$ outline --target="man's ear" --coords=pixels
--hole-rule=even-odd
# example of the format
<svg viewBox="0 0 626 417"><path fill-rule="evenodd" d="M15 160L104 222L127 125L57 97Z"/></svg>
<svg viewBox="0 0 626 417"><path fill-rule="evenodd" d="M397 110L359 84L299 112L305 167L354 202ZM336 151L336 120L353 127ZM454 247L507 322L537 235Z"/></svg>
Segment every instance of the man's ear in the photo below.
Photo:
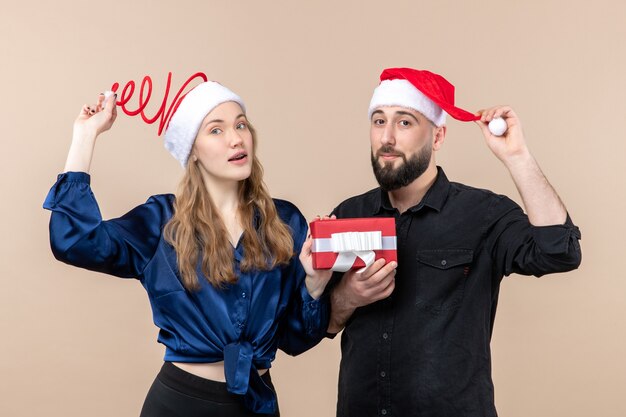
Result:
<svg viewBox="0 0 626 417"><path fill-rule="evenodd" d="M438 151L441 147L445 139L447 128L444 124L443 126L433 128L433 133L434 137L433 140L433 151Z"/></svg>

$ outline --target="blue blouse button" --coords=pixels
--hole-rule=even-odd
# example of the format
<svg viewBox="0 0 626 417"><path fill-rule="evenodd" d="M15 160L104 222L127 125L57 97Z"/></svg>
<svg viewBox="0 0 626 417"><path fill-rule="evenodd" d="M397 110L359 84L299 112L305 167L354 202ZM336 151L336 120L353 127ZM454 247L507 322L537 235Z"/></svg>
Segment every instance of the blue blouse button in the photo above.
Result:
<svg viewBox="0 0 626 417"><path fill-rule="evenodd" d="M243 297L241 298L246 298L246 293L244 292L242 292L241 296Z"/></svg>

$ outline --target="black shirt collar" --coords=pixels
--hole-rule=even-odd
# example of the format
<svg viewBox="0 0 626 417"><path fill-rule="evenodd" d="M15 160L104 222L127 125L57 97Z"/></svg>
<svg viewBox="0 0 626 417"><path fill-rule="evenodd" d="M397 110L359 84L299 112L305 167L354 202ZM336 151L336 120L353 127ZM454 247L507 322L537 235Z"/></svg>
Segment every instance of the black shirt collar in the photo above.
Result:
<svg viewBox="0 0 626 417"><path fill-rule="evenodd" d="M437 176L435 181L423 198L418 204L408 209L408 211L414 212L418 210L423 206L427 206L439 212L440 212L447 198L449 190L450 183L441 167L437 166ZM382 211L395 211L391 204L388 193L380 189L379 189L374 206L374 214L378 214Z"/></svg>

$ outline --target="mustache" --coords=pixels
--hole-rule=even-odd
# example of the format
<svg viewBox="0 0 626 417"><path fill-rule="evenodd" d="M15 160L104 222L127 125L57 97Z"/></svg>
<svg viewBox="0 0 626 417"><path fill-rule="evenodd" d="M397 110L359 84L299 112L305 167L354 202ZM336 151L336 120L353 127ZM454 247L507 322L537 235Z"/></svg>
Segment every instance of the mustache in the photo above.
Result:
<svg viewBox="0 0 626 417"><path fill-rule="evenodd" d="M402 157L406 162L406 157L404 153L397 151L390 145L383 145L382 147L377 150L375 155L377 159L378 158L382 156L384 155L382 154L397 156Z"/></svg>

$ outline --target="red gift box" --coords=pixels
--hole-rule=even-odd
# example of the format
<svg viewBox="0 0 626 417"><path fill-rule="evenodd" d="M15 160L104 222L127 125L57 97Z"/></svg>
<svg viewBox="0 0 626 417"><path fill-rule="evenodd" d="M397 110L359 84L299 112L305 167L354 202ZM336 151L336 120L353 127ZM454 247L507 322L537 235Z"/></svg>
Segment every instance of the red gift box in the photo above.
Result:
<svg viewBox="0 0 626 417"><path fill-rule="evenodd" d="M377 218L356 218L317 220L310 223L310 228L313 240L312 257L314 269L332 269L337 272L366 267L365 261L372 261L383 258L388 262L397 260L395 218L375 217Z"/></svg>

